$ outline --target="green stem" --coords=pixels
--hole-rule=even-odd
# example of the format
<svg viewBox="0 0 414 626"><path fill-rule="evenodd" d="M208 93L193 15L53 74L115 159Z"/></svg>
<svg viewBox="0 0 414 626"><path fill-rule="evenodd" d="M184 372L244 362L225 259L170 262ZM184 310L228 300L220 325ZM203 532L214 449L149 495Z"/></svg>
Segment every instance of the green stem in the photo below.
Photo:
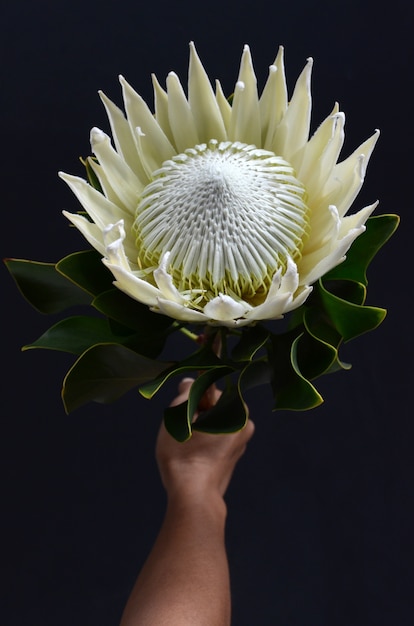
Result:
<svg viewBox="0 0 414 626"><path fill-rule="evenodd" d="M186 328L185 327L181 327L179 328L180 332L181 332L189 338L194 341L197 342L199 341L199 335L196 335L198 334L192 332Z"/></svg>

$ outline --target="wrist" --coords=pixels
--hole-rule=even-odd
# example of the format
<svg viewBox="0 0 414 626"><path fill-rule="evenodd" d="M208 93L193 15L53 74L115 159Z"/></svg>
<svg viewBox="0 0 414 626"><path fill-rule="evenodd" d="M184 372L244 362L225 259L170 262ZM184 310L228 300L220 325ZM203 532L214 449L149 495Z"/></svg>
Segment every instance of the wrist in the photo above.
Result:
<svg viewBox="0 0 414 626"><path fill-rule="evenodd" d="M172 488L167 490L168 504L168 508L178 509L183 513L188 513L201 514L204 516L208 516L218 521L225 521L227 514L227 507L223 497L218 490L207 488L201 488L200 485L190 485L182 486L181 484L180 488Z"/></svg>

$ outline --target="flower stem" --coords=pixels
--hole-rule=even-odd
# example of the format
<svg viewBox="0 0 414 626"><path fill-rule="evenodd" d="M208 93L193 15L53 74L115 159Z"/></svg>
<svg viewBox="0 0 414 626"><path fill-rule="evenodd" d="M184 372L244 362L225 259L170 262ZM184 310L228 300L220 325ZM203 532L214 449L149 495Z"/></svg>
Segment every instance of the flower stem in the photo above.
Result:
<svg viewBox="0 0 414 626"><path fill-rule="evenodd" d="M184 327L180 327L179 330L185 335L192 340L196 342L199 342L199 335L195 333L191 332L191 331Z"/></svg>

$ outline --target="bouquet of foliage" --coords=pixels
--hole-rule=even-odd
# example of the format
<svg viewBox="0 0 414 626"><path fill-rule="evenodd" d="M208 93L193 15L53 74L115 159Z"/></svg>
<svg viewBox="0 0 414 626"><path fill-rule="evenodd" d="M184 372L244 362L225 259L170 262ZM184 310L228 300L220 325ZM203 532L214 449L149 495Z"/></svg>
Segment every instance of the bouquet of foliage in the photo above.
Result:
<svg viewBox="0 0 414 626"><path fill-rule="evenodd" d="M366 166L378 137L378 131L343 161L338 161L344 138L344 116L337 105L309 139L311 106L310 83L312 60L308 61L288 100L282 47L269 70L268 80L259 96L249 47L245 46L233 94L227 99L218 80L214 90L194 47L191 43L187 95L175 72L168 73L165 90L153 76L154 113L121 75L124 112L100 92L110 122L113 144L109 136L95 127L91 132L92 155L84 160L86 179L60 173L83 207L78 213L63 212L92 247L69 255L54 264L7 258L6 264L24 297L41 313L64 313L64 317L27 347L67 351L76 357L64 380L62 394L65 409L69 412L90 401L112 402L134 387L146 398L151 398L172 376L198 372L187 402L164 410L165 426L177 440L186 441L194 429L210 432L230 432L243 428L248 414L244 396L249 387L271 385L275 410L309 410L323 401L313 382L322 375L350 367L339 359L341 344L379 326L386 310L366 305L367 266L398 225L397 215L372 216L376 203L349 214L349 210L363 184ZM206 389L219 381L225 382L219 402L193 422L193 416ZM181 332L189 352L183 359L167 356L169 336ZM85 314L65 316L73 306L87 307ZM288 314L287 323L277 322Z"/></svg>

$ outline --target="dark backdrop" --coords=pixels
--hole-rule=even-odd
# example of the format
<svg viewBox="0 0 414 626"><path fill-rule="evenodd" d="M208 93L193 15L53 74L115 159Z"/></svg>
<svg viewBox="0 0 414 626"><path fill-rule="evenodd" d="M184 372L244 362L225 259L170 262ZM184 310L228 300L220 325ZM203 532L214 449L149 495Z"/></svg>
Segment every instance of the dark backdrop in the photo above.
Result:
<svg viewBox="0 0 414 626"><path fill-rule="evenodd" d="M413 207L412 145L413 23L411 4L400 0L382 4L372 1L271 3L165 1L151 2L17 0L1 4L1 73L2 183L1 256L53 261L86 245L61 215L61 209L78 210L77 202L55 172L83 173L77 157L89 154L88 133L93 125L109 128L96 90L102 89L120 105L118 74L122 73L147 100L151 101L150 73L154 71L162 82L172 68L185 80L189 40L194 40L210 76L220 78L228 94L234 85L243 44L249 42L261 87L279 44L284 44L290 89L309 55L314 57L314 127L326 116L337 99L347 116L344 157L378 127L381 132L356 209L379 199L377 213L396 212L402 216L400 229L371 265L368 302L390 310L381 328L344 346L342 357L354 364L352 370L324 378L319 386L327 401L319 408L303 414L273 413L269 394L252 394L249 400L257 429L229 489L228 550L232 575L234 626L411 626L414 622L411 597L412 581L412 334L411 319ZM90 405L66 417L59 397L60 385L70 361L65 355L38 351L20 353L20 347L38 336L51 322L26 305L3 266L1 278L2 347L1 444L3 572L1 622L5 626L116 626L131 585L153 541L162 518L164 497L152 455L162 409L175 392L172 386L150 403L132 392L113 406Z"/></svg>

